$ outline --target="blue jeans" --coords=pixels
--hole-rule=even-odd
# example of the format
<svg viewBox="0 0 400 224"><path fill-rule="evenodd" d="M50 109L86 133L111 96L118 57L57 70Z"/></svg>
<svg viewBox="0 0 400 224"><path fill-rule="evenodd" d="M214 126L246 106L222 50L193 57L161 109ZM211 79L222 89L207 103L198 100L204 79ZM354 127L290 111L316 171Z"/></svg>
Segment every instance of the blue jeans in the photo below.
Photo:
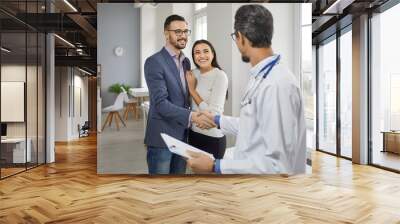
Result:
<svg viewBox="0 0 400 224"><path fill-rule="evenodd" d="M171 153L168 148L164 148L148 147L147 152L147 161L149 174L185 174L186 170L186 160L182 157L176 154Z"/></svg>

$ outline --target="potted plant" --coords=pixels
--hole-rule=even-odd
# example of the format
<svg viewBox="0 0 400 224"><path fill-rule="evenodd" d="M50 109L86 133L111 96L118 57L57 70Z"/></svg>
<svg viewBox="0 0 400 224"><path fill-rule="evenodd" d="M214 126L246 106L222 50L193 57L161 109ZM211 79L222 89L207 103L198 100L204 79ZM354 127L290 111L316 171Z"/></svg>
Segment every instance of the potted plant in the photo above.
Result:
<svg viewBox="0 0 400 224"><path fill-rule="evenodd" d="M118 94L122 92L122 91L121 87L125 89L127 92L131 87L132 86L125 84L116 83L109 86L108 90L110 93L114 93L118 95Z"/></svg>
<svg viewBox="0 0 400 224"><path fill-rule="evenodd" d="M129 89L133 87L132 86L125 84L120 85L128 92L129 92Z"/></svg>

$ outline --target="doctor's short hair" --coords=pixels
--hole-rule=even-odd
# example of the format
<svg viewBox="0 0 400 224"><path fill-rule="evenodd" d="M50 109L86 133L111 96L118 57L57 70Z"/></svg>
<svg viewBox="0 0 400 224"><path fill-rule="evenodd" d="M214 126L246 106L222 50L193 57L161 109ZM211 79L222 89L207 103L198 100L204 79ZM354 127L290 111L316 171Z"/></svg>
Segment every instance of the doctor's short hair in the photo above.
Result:
<svg viewBox="0 0 400 224"><path fill-rule="evenodd" d="M168 16L165 21L164 24L164 30L168 30L169 29L169 25L174 21L182 21L186 22L184 18L184 17L174 14L169 16Z"/></svg>
<svg viewBox="0 0 400 224"><path fill-rule="evenodd" d="M238 35L237 32L239 32L247 38L251 43L252 47L259 48L266 48L270 47L273 35L273 17L269 10L264 7L265 6L254 4L241 6L238 10L235 15L235 19L234 26L235 34Z"/></svg>

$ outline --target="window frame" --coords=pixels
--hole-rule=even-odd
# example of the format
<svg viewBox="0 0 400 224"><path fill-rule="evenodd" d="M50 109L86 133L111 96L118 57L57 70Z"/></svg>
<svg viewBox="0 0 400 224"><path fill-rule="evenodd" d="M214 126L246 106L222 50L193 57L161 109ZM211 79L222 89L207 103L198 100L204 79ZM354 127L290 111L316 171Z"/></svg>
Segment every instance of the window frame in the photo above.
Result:
<svg viewBox="0 0 400 224"><path fill-rule="evenodd" d="M198 33L198 20L202 19L204 16L206 20L206 25L208 25L207 10L208 5L198 10L196 10L196 4L200 4L199 3L195 3L193 6L194 15L193 15L194 33L195 40L201 39L197 37L201 36ZM206 31L206 38L203 39L207 39L208 35L207 29Z"/></svg>
<svg viewBox="0 0 400 224"><path fill-rule="evenodd" d="M400 173L400 170L388 167L374 162L373 157L374 152L373 135L373 92L374 91L372 83L374 74L373 73L373 65L372 67L373 59L373 40L372 42L373 36L372 32L373 30L372 25L372 21L377 14L381 14L395 6L400 4L397 0L388 0L388 1L371 11L368 11L367 30L367 35L366 33L368 43L367 64L368 68L367 69L368 84L367 88L368 90L367 103L368 111L367 109L368 117L367 131L368 133L368 141L367 164L371 166L379 168L385 170L397 173Z"/></svg>
<svg viewBox="0 0 400 224"><path fill-rule="evenodd" d="M352 158L342 155L341 150L341 120L340 116L341 110L340 106L341 104L341 92L340 88L341 82L341 68L340 63L341 57L340 48L341 36L348 32L352 32L352 22L346 26L342 28L335 33L328 37L320 41L316 45L316 105L316 151L326 153L337 157L352 161ZM319 83L319 66L320 60L319 51L319 47L323 44L329 43L331 41L336 41L336 102L336 152L332 153L320 148L319 145L319 131L320 127L319 122L320 116L319 105L320 97L319 92L320 88Z"/></svg>

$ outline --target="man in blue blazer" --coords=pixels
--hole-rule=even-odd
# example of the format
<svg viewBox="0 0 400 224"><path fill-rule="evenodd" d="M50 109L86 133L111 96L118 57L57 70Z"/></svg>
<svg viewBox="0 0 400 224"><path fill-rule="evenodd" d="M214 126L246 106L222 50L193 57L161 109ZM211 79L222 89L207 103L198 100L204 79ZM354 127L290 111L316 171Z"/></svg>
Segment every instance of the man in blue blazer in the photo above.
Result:
<svg viewBox="0 0 400 224"><path fill-rule="evenodd" d="M145 143L147 146L147 161L149 174L184 174L186 170L186 161L180 156L170 152L161 137L160 133L165 133L182 141L187 142L187 133L188 129L192 123L210 127L216 125L208 118L196 112L191 112L190 105L189 94L185 77L186 71L190 70L190 62L181 50L185 48L190 31L184 18L178 15L171 15L165 20L164 27L164 33L166 44L159 52L147 58L144 68L146 82L149 89L150 99L150 106L145 137Z"/></svg>

